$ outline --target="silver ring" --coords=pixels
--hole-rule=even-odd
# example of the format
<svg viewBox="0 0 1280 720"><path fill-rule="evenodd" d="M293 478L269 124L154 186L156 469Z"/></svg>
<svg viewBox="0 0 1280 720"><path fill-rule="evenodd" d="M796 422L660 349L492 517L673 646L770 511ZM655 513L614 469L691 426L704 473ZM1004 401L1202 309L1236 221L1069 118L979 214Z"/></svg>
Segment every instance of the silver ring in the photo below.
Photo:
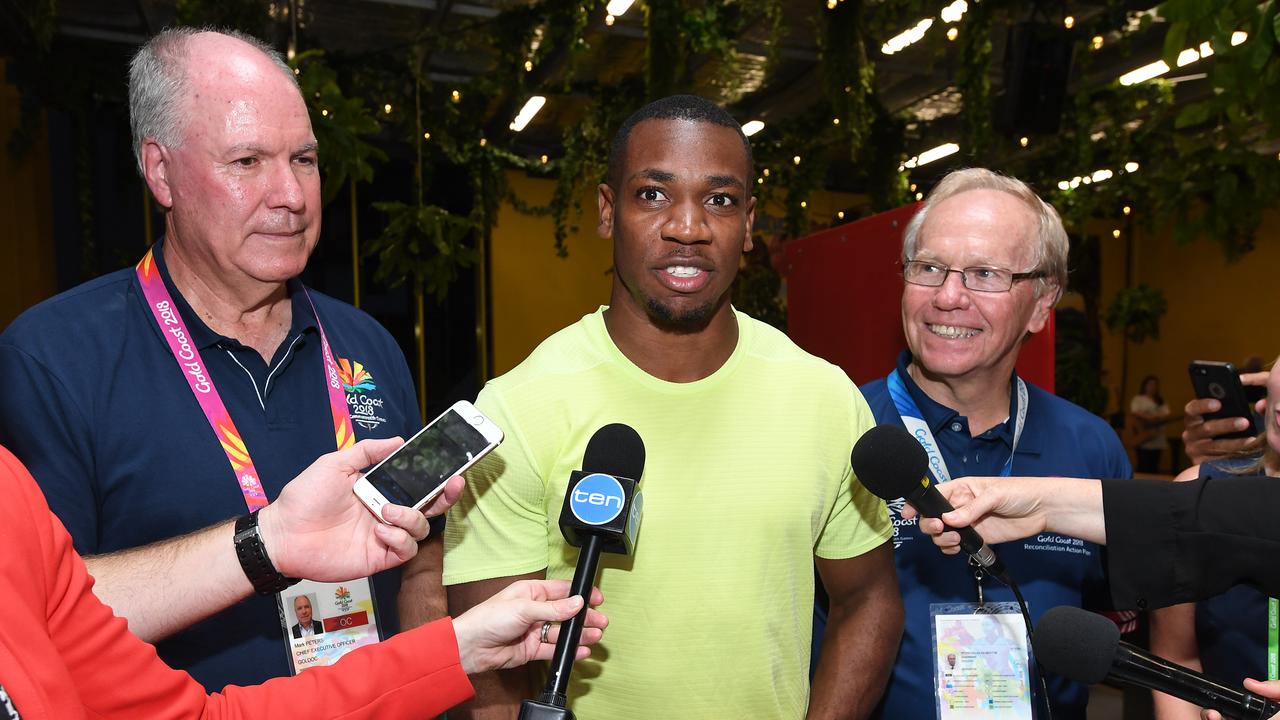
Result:
<svg viewBox="0 0 1280 720"><path fill-rule="evenodd" d="M553 624L549 621L544 623L541 632L541 643L549 643L548 634Z"/></svg>

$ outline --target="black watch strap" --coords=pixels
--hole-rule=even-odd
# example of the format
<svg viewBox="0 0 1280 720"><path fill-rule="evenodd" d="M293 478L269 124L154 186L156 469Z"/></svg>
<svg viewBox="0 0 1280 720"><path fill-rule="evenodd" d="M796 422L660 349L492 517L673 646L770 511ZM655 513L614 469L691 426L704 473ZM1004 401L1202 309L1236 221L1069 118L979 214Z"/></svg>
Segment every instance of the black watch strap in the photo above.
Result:
<svg viewBox="0 0 1280 720"><path fill-rule="evenodd" d="M286 577L277 570L268 556L258 526L258 512L254 511L237 519L235 524L234 545L238 560L245 574L258 594L273 595L297 583L298 579Z"/></svg>

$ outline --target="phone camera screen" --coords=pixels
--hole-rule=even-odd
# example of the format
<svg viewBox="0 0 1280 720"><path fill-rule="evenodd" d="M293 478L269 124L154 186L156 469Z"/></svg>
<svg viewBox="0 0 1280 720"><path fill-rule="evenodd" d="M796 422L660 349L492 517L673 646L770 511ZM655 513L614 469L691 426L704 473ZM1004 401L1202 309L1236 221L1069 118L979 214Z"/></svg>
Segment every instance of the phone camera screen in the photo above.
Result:
<svg viewBox="0 0 1280 720"><path fill-rule="evenodd" d="M486 438L464 418L454 411L449 411L365 477L386 498L398 504L411 506L428 495L488 446Z"/></svg>

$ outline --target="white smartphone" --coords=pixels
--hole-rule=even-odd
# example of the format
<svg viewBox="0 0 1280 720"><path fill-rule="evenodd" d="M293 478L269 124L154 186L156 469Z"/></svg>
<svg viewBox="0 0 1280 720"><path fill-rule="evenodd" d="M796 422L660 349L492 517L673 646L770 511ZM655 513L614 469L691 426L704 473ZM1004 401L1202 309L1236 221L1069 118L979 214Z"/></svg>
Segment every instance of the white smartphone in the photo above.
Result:
<svg viewBox="0 0 1280 720"><path fill-rule="evenodd" d="M500 428L468 402L460 400L431 422L393 453L372 468L356 481L353 491L365 506L381 521L381 506L391 503L407 506L420 510L442 491L448 479L465 471L500 443L504 437Z"/></svg>

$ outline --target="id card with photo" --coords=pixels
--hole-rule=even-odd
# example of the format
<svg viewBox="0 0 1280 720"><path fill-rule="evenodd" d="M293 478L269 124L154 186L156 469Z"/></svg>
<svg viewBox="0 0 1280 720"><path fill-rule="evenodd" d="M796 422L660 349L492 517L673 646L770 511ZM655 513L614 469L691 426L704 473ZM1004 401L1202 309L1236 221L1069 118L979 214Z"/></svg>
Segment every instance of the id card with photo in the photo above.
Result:
<svg viewBox="0 0 1280 720"><path fill-rule="evenodd" d="M1025 623L1015 602L975 604L934 604L930 606L934 653L934 682L938 720L1032 720L1030 657Z"/></svg>
<svg viewBox="0 0 1280 720"><path fill-rule="evenodd" d="M349 582L325 583L302 580L276 596L293 675L310 667L330 665L352 650L377 643L381 637L369 578L361 578Z"/></svg>

